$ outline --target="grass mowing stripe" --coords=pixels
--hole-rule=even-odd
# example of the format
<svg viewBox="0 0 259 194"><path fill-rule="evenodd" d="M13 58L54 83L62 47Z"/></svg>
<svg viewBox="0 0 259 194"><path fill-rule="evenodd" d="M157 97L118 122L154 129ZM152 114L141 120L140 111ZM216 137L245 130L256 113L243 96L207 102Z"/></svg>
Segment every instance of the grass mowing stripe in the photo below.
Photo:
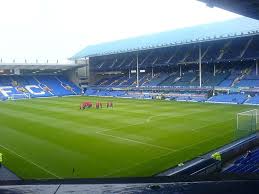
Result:
<svg viewBox="0 0 259 194"><path fill-rule="evenodd" d="M236 113L254 108L247 106L231 105L159 101L90 97L68 97L63 98L33 99L0 103L0 120L2 128L2 144L14 149L17 153L38 163L47 165L47 169L65 177L71 177L71 167L77 168L77 178L111 176L148 176L159 172L179 162L183 162L227 143L233 140L232 134L234 129L234 124L232 120ZM32 172L29 165L17 156L17 161L9 152L2 149L9 157L6 161L10 169L16 169L23 178L53 178L53 176L31 164ZM84 101L100 102L113 101L114 109L92 109L79 112L78 105ZM145 145L141 143L170 148L170 150ZM24 170L20 170L23 164L29 167ZM99 133L116 136L116 138L98 134ZM5 130L4 126L12 128L12 131ZM218 138L217 134L226 134Z"/></svg>
<svg viewBox="0 0 259 194"><path fill-rule="evenodd" d="M165 154L148 160L138 163L137 163L134 165L130 167L123 169L117 169L116 172L110 174L104 175L107 176L111 176L115 173L119 173L117 172L128 170L140 165L144 164L148 162L151 162L153 160L159 159L175 153L181 151L185 150L194 146L196 146L212 140L216 137L219 138L217 137L222 137L226 135L227 134L229 134L229 132L225 133L217 136L215 136L212 138L207 139L199 142L197 143L192 144L179 149L173 150Z"/></svg>
<svg viewBox="0 0 259 194"><path fill-rule="evenodd" d="M15 110L13 110L5 108L0 108L5 111L4 112L0 112L0 114L4 115L8 115L10 117L19 118L30 121L34 123L45 125L51 127L53 127L63 129L68 129L63 127L66 126L71 126L71 132L77 132L81 133L82 131L79 129L83 128L87 128L87 125L67 120L61 119L59 119L43 115L39 115L27 112L23 112ZM94 126L90 126L89 130L90 128L94 133L96 130L100 130L100 127L97 127L93 125ZM84 131L83 135L84 134L89 134L92 132L90 131Z"/></svg>
<svg viewBox="0 0 259 194"><path fill-rule="evenodd" d="M93 114L93 112L78 110L76 107L76 110L74 109L71 110L71 106L69 109L65 109L60 107L54 107L52 106L50 107L42 105L38 106L39 105L33 106L35 105L17 104L11 104L15 109L16 110L20 110L24 111L24 107L26 110L26 112L29 112L37 115L38 112L45 113L50 117L51 116L55 118L56 119L62 119L63 121L64 117L67 117L68 115L73 122L79 121L80 122L81 121L83 116L85 116L88 120L105 121L106 123L109 122L113 123L113 119L117 119L120 117L124 118L124 115L120 114L121 115L111 114L107 114L109 113L113 113L105 109L100 112L99 110L98 114ZM116 123L116 125L121 124L119 125L123 125L127 124L124 119L119 119ZM95 128L98 126L99 128L102 127L97 125L100 124L100 122L96 122L90 127ZM132 116L132 119L136 117L135 113L133 118ZM85 123L89 126L90 123ZM122 121L124 122L119 122Z"/></svg>
<svg viewBox="0 0 259 194"><path fill-rule="evenodd" d="M0 148L1 147L11 153L21 158L27 162L30 163L35 166L51 175L55 177L55 178L62 179L61 177L57 175L52 172L51 172L38 164L37 164L31 160L26 158L23 156L22 156L9 148L7 148L7 147L0 144Z"/></svg>
<svg viewBox="0 0 259 194"><path fill-rule="evenodd" d="M134 142L138 144L140 144L152 147L161 149L166 150L172 151L173 149L166 147L161 146L147 143L138 141L136 140L131 139L127 138L125 138L117 136L107 134L100 132L95 132L98 134L110 137L119 139L127 141Z"/></svg>
<svg viewBox="0 0 259 194"><path fill-rule="evenodd" d="M109 131L122 129L128 127L136 126L138 125L142 125L147 123L152 122L153 119L158 117L162 117L177 118L188 116L194 114L198 114L196 113L192 113L177 115L172 115L172 113L168 114L168 113L166 114L152 115L145 119L143 122L132 124L125 126L114 128L106 129L99 131L98 130L98 134L100 132L105 132ZM168 118L163 118L159 119L157 119L154 121L159 121L167 119ZM209 111L203 111L199 113L203 113L206 112L206 113Z"/></svg>

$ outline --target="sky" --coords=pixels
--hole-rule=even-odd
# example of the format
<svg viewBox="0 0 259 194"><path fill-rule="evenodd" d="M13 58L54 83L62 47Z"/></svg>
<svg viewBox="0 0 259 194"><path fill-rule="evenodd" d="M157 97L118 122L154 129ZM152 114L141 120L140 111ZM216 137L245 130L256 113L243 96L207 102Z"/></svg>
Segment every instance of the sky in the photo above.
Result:
<svg viewBox="0 0 259 194"><path fill-rule="evenodd" d="M216 8L209 8L205 4L195 0L0 0L0 57L4 61L8 61L14 59L21 61L25 59L28 61L49 59L50 60L62 60L70 57L88 45L142 35L191 26L236 18L241 16Z"/></svg>

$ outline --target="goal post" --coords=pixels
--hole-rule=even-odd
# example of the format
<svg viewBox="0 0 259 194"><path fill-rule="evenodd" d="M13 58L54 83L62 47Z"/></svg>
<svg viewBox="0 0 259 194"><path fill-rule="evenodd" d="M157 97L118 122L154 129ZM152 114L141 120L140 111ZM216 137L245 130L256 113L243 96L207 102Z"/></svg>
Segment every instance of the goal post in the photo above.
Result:
<svg viewBox="0 0 259 194"><path fill-rule="evenodd" d="M246 111L238 113L237 112L236 129L236 134L235 134L237 139L250 135L254 133L256 133L257 129L258 119L258 111L257 109L253 109L253 110Z"/></svg>

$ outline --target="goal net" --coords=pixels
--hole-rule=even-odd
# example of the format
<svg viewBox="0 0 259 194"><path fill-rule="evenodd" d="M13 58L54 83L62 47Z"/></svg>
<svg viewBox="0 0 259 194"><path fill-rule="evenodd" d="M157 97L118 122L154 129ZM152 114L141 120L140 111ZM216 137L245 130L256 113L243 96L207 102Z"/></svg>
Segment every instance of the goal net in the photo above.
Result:
<svg viewBox="0 0 259 194"><path fill-rule="evenodd" d="M29 93L23 93L21 94L12 94L10 98L8 99L12 100L25 99L30 99L31 98Z"/></svg>
<svg viewBox="0 0 259 194"><path fill-rule="evenodd" d="M255 134L257 130L258 116L258 111L257 109L253 109L248 111L237 113L237 117L236 132L236 138L239 138L237 139L253 134L254 132Z"/></svg>

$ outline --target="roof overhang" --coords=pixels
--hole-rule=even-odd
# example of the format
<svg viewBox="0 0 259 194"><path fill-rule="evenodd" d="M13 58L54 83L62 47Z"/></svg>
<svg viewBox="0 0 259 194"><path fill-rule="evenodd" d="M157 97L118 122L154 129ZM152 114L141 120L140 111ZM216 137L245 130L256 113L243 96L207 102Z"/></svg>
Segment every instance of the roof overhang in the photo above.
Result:
<svg viewBox="0 0 259 194"><path fill-rule="evenodd" d="M72 64L57 64L39 63L0 63L0 69L10 69L31 70L35 69L50 70L68 70L70 69L82 67L84 65Z"/></svg>
<svg viewBox="0 0 259 194"><path fill-rule="evenodd" d="M222 22L218 22L210 24L201 25L180 29L158 33L149 35L132 38L110 42L89 46L79 52L69 59L77 60L91 57L101 56L142 51L160 48L170 47L189 44L197 43L234 38L257 35L259 34L259 21L252 19L244 17L239 18Z"/></svg>
<svg viewBox="0 0 259 194"><path fill-rule="evenodd" d="M253 18L259 20L259 1L257 0L197 0L205 3L210 7L216 7L230 11L238 14Z"/></svg>
<svg viewBox="0 0 259 194"><path fill-rule="evenodd" d="M183 41L178 43L170 43L161 45L145 47L131 49L115 51L113 52L109 52L99 53L87 56L88 57L83 57L85 60L85 58L96 57L114 55L121 54L134 53L141 52L158 49L174 47L179 46L181 46L193 44L200 44L208 42L224 40L232 39L237 38L250 37L254 36L259 35L259 31L253 31L255 32L250 32L246 34L242 33L238 35L239 34L234 35L230 35L215 37L210 38L210 37L194 40L187 41Z"/></svg>

